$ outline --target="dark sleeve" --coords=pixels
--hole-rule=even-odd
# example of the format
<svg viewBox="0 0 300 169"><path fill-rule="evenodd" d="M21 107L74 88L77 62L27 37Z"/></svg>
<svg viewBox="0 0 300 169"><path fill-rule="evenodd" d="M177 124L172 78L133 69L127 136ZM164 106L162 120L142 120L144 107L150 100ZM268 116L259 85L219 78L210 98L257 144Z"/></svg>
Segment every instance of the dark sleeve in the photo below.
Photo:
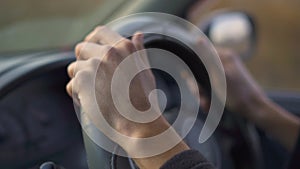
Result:
<svg viewBox="0 0 300 169"><path fill-rule="evenodd" d="M164 164L160 169L214 169L213 165L204 158L201 153L195 150L186 150L176 155Z"/></svg>
<svg viewBox="0 0 300 169"><path fill-rule="evenodd" d="M288 169L299 169L300 167L300 133L299 131L298 138L298 139L293 152L288 166Z"/></svg>

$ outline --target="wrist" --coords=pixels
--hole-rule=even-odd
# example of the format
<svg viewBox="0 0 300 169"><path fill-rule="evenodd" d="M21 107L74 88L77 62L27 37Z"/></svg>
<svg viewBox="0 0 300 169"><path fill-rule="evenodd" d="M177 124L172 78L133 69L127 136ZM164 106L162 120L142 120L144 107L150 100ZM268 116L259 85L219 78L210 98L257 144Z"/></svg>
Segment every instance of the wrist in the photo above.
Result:
<svg viewBox="0 0 300 169"><path fill-rule="evenodd" d="M162 116L157 119L151 123L143 124L134 131L131 136L131 141L126 142L122 142L119 144L136 163L140 168L159 168L170 159L177 154L186 150L189 150L189 148L182 139ZM167 132L161 140L143 140L142 138L148 139L147 138L151 139L164 132ZM176 146L168 147L171 145L175 145ZM138 137L140 139L134 139Z"/></svg>
<svg viewBox="0 0 300 169"><path fill-rule="evenodd" d="M171 127L169 123L165 120L163 116L160 116L160 117L153 121L152 122L143 124L139 123L135 123L135 125L130 124L133 127L128 127L132 129L125 128L122 129L121 133L122 133L130 138L129 141L125 142L121 142L121 141L118 143L129 155L134 156L133 154L136 154L136 151L139 151L146 147L147 145L142 141L141 140L157 136L169 129ZM178 134L173 130L171 131L173 132L167 132L170 134L167 136L171 137L166 139L171 139L175 140L179 138Z"/></svg>
<svg viewBox="0 0 300 169"><path fill-rule="evenodd" d="M141 124L138 126L137 126L135 131L132 135L132 137L137 138L145 138L152 137L158 135L163 132L169 128L170 128L170 124L165 120L163 116L161 116L155 120L154 121L149 123Z"/></svg>

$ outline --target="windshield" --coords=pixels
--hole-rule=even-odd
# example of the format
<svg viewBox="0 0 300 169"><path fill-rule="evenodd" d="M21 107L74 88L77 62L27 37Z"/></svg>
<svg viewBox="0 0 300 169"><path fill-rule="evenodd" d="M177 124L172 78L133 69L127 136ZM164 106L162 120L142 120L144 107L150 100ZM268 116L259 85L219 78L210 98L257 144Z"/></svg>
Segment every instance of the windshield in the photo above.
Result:
<svg viewBox="0 0 300 169"><path fill-rule="evenodd" d="M0 6L0 54L5 53L11 53L27 51L38 51L50 49L54 49L72 46L81 39L97 25L103 23L111 18L115 12L119 11L121 6L129 4L130 0L45 0L3 0ZM195 20L201 20L201 16L211 11L224 8L241 10L249 13L255 17L258 30L258 39L257 50L254 56L247 61L246 64L255 77L265 89L277 90L300 91L299 65L300 61L299 52L300 36L300 26L299 22L300 14L298 11L299 1L246 1L242 3L235 0L227 0L225 1L214 1L216 4L209 6L202 6L200 13L195 14ZM163 6L166 1L161 1L158 6ZM267 5L268 10L261 9Z"/></svg>
<svg viewBox="0 0 300 169"><path fill-rule="evenodd" d="M96 25L101 23L127 0L84 0L86 1L78 0L46 0L42 1L38 0L6 0L1 2L0 13L0 53L7 53L34 50L40 50L58 48L72 45L84 37L84 35L92 29Z"/></svg>

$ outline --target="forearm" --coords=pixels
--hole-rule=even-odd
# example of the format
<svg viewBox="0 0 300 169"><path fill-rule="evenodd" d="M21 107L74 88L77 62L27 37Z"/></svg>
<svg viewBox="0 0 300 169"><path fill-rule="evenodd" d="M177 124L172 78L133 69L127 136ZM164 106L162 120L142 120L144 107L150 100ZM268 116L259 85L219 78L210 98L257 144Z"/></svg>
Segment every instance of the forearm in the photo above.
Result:
<svg viewBox="0 0 300 169"><path fill-rule="evenodd" d="M262 101L257 105L252 106L252 116L248 118L252 121L260 128L271 135L275 138L285 147L289 150L292 151L298 137L300 122L299 118L280 107L273 102L266 98L260 100Z"/></svg>

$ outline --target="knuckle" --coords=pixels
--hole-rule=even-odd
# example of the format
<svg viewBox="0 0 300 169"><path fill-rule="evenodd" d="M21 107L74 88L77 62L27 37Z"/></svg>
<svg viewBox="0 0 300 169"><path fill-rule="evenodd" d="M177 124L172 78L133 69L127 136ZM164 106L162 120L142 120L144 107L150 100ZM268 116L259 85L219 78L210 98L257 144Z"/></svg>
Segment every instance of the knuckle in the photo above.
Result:
<svg viewBox="0 0 300 169"><path fill-rule="evenodd" d="M105 54L111 50L116 50L112 48L114 47L107 45L103 45L103 53Z"/></svg>
<svg viewBox="0 0 300 169"><path fill-rule="evenodd" d="M91 80L91 74L90 72L86 70L81 70L83 71L79 71L75 76L74 81L74 86L77 90L84 89L82 88L86 87L87 83L88 85Z"/></svg>
<svg viewBox="0 0 300 169"><path fill-rule="evenodd" d="M80 56L80 55L84 48L85 44L84 42L80 42L82 43L78 43L75 47L75 52L76 56Z"/></svg>
<svg viewBox="0 0 300 169"><path fill-rule="evenodd" d="M127 50L131 52L135 51L135 48L133 44L130 40L124 38L123 40L122 38L122 42L121 42L123 47Z"/></svg>
<svg viewBox="0 0 300 169"><path fill-rule="evenodd" d="M68 71L69 76L73 76L74 72L73 74L74 70L74 64L76 63L72 62L74 63L69 64L67 68L67 73Z"/></svg>
<svg viewBox="0 0 300 169"><path fill-rule="evenodd" d="M90 72L86 70L81 70L80 72L79 70L75 77L77 79L75 80L83 81L88 79L90 75Z"/></svg>
<svg viewBox="0 0 300 169"><path fill-rule="evenodd" d="M90 58L88 61L89 67L90 65L92 69L93 69L97 68L101 61L101 59L97 57L92 57L94 58Z"/></svg>
<svg viewBox="0 0 300 169"><path fill-rule="evenodd" d="M72 91L71 93L72 90L72 87L70 81L65 87L65 88L69 95L71 95Z"/></svg>
<svg viewBox="0 0 300 169"><path fill-rule="evenodd" d="M116 51L115 49L111 50L110 50L107 55L106 55L101 63L102 65L102 62L106 64L117 64L121 62L122 58Z"/></svg>
<svg viewBox="0 0 300 169"><path fill-rule="evenodd" d="M110 56L114 57L117 55L117 51L116 48L109 46L108 45L106 51L107 49L106 53L108 53L106 55L110 57L112 57Z"/></svg>
<svg viewBox="0 0 300 169"><path fill-rule="evenodd" d="M100 25L96 27L95 30L98 31L105 29L107 29L107 26L103 25Z"/></svg>
<svg viewBox="0 0 300 169"><path fill-rule="evenodd" d="M82 47L81 43L78 43L75 47L75 52L76 56L78 56Z"/></svg>

